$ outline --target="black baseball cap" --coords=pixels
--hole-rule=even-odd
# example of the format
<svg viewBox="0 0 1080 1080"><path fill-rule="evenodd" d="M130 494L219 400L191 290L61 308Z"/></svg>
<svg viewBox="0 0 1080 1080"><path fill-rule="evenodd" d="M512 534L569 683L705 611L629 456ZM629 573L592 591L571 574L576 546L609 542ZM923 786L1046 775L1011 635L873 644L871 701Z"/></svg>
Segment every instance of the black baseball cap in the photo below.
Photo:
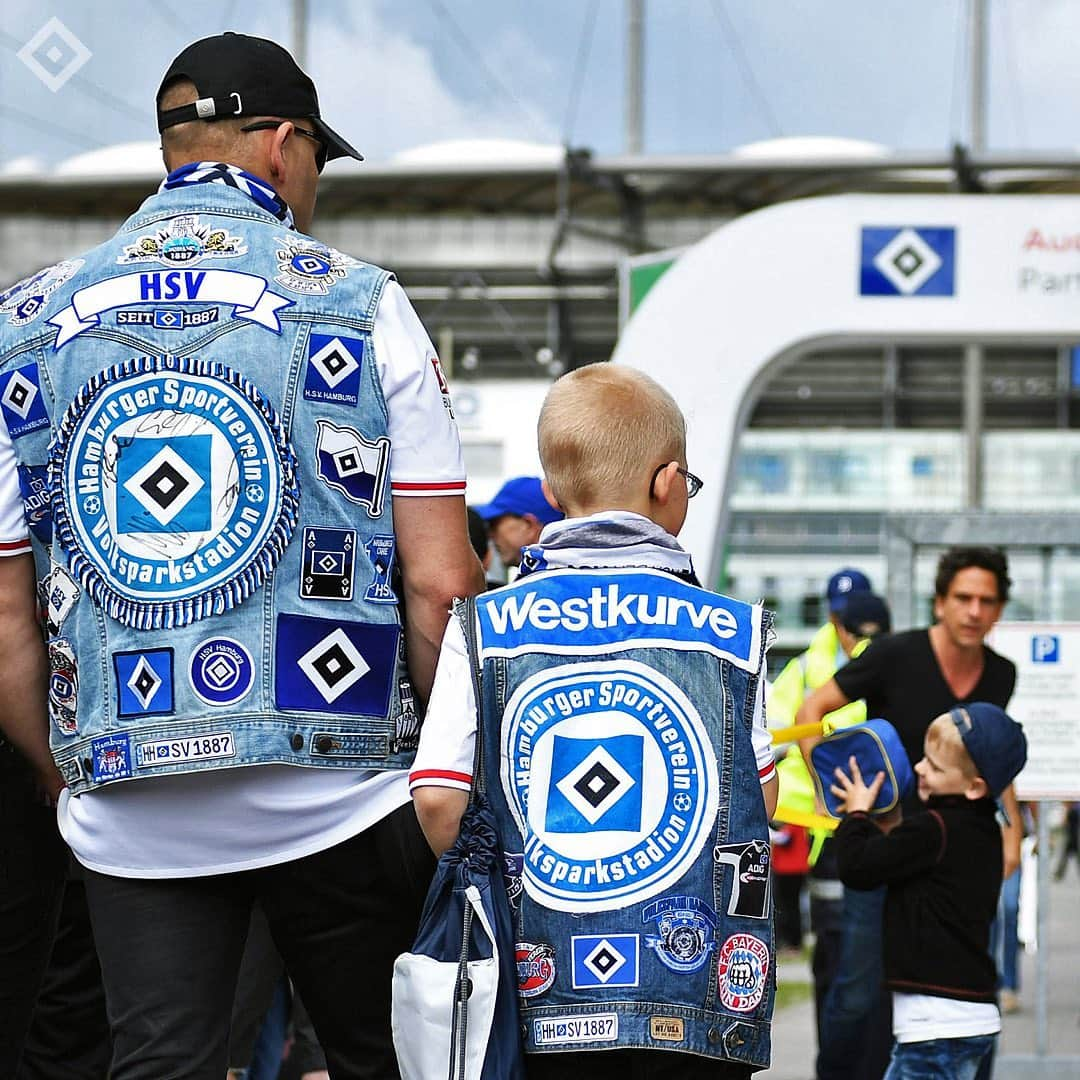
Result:
<svg viewBox="0 0 1080 1080"><path fill-rule="evenodd" d="M284 119L309 118L326 146L328 160L348 156L361 162L363 156L322 120L314 83L300 68L287 50L270 40L232 32L202 39L186 47L174 60L165 74L157 94L159 132L175 125L199 119L209 121L233 117L254 116L280 117ZM181 77L193 81L199 97L195 102L162 112L160 107L161 96L170 84Z"/></svg>

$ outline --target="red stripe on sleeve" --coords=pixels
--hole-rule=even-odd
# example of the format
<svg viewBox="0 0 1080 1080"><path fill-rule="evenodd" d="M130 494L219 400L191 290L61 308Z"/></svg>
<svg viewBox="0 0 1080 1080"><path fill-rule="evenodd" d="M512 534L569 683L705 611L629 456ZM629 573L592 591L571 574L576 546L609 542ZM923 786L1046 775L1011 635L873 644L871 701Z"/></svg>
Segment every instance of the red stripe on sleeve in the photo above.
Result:
<svg viewBox="0 0 1080 1080"><path fill-rule="evenodd" d="M437 482L392 482L391 489L398 492L413 491L417 492L428 491L458 491L465 492L467 482L463 481Z"/></svg>
<svg viewBox="0 0 1080 1080"><path fill-rule="evenodd" d="M410 773L409 779L410 785L422 780L433 779L451 780L471 785L472 781L472 775L454 771L430 769L432 770L420 770Z"/></svg>
<svg viewBox="0 0 1080 1080"><path fill-rule="evenodd" d="M31 551L31 545L28 537L13 541L0 541L0 554L6 555L13 554L18 554Z"/></svg>

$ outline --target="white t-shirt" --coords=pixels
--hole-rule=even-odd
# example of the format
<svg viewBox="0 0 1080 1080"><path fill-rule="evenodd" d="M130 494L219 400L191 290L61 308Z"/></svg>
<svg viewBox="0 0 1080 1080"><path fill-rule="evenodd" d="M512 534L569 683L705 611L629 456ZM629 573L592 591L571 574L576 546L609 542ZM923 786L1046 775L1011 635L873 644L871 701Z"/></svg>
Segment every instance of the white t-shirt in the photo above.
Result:
<svg viewBox="0 0 1080 1080"><path fill-rule="evenodd" d="M58 817L61 833L81 863L99 872L133 878L205 876L277 864L329 848L368 827L410 800L406 773L272 765L124 781L72 798L66 790L60 795ZM380 299L373 335L375 360L389 415L391 492L396 496L462 495L465 490L464 464L458 434L435 364L436 352L402 288L391 280ZM0 417L0 554L13 554L30 550L10 438Z"/></svg>
<svg viewBox="0 0 1080 1080"><path fill-rule="evenodd" d="M416 757L409 778L410 787L434 786L470 791L476 732L476 704L464 633L457 619L452 617L446 626L432 691ZM770 734L765 724L764 679L759 679L753 720L752 740L760 781L763 785L776 775Z"/></svg>
<svg viewBox="0 0 1080 1080"><path fill-rule="evenodd" d="M893 1033L898 1042L907 1043L949 1038L963 1038L995 1034L1001 1030L1000 1013L994 1003L963 1001L936 996L894 992L892 996L893 1008Z"/></svg>

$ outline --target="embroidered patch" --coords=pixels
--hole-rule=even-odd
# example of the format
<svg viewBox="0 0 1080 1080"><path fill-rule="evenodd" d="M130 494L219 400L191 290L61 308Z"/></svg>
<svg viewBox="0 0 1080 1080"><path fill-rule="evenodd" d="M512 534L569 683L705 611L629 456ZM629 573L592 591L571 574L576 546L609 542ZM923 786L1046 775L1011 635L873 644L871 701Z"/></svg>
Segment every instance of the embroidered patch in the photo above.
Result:
<svg viewBox="0 0 1080 1080"><path fill-rule="evenodd" d="M370 602L384 604L394 604L399 601L391 585L391 575L395 556L396 544L394 535L375 535L364 546L374 571L374 580L365 593L365 599Z"/></svg>
<svg viewBox="0 0 1080 1080"><path fill-rule="evenodd" d="M556 972L554 948L550 944L542 943L538 944L519 942L515 947L518 988L518 993L521 998L532 998L544 993L553 985Z"/></svg>
<svg viewBox="0 0 1080 1080"><path fill-rule="evenodd" d="M516 911L519 907L523 889L522 875L524 864L524 854L503 851L503 876L508 899L512 910Z"/></svg>
<svg viewBox="0 0 1080 1080"><path fill-rule="evenodd" d="M685 1036L685 1024L682 1018L652 1016L650 1020L650 1036L656 1041L677 1042L682 1041Z"/></svg>
<svg viewBox="0 0 1080 1080"><path fill-rule="evenodd" d="M138 629L179 627L236 606L260 587L279 560L294 530L299 499L295 457L276 412L256 388L225 366L193 358L139 357L100 372L75 396L52 444L48 477L58 541L70 555L70 569L108 616Z"/></svg>
<svg viewBox="0 0 1080 1080"><path fill-rule="evenodd" d="M303 562L299 588L301 599L351 600L353 596L357 534L355 530L324 527L305 527L303 533Z"/></svg>
<svg viewBox="0 0 1080 1080"><path fill-rule="evenodd" d="M386 478L389 466L391 442L386 436L371 441L351 427L341 427L320 418L317 422L317 476L328 486L344 495L352 502L365 506L370 517L378 518L382 512Z"/></svg>
<svg viewBox="0 0 1080 1080"><path fill-rule="evenodd" d="M180 215L169 221L163 228L140 237L133 243L125 246L116 263L121 265L154 262L169 266L194 265L206 258L233 258L247 254L247 245L241 237L232 235L225 229L200 222L197 215Z"/></svg>
<svg viewBox="0 0 1080 1080"><path fill-rule="evenodd" d="M704 966L715 946L714 934L718 921L716 914L703 900L689 896L669 896L656 901L643 909L642 922L655 921L657 934L646 936L646 946L654 951L663 964L671 970L682 973L697 971Z"/></svg>
<svg viewBox="0 0 1080 1080"><path fill-rule="evenodd" d="M99 325L101 313L144 304L215 304L232 305L232 317L257 324L277 334L282 333L277 311L295 302L269 290L269 283L260 276L232 270L208 269L149 271L118 276L97 282L72 293L71 304L46 321L57 328L54 349L58 350L80 334Z"/></svg>
<svg viewBox="0 0 1080 1080"><path fill-rule="evenodd" d="M618 1040L619 1018L617 1013L591 1013L561 1016L557 1018L533 1020L533 1035L535 1044L539 1046L550 1045L568 1045L598 1042L612 1042Z"/></svg>
<svg viewBox="0 0 1080 1080"><path fill-rule="evenodd" d="M448 384L442 369L440 361L437 357L432 357L431 361L437 380L442 398L443 406L451 420L455 419L449 385Z"/></svg>
<svg viewBox="0 0 1080 1080"><path fill-rule="evenodd" d="M231 758L236 756L235 741L231 732L216 732L209 735L176 739L156 740L135 744L135 763L137 768L176 763Z"/></svg>
<svg viewBox="0 0 1080 1080"><path fill-rule="evenodd" d="M49 641L48 650L50 670L48 704L50 716L58 731L65 736L78 734L77 708L78 700L78 675L76 659L70 642L60 637Z"/></svg>
<svg viewBox="0 0 1080 1080"><path fill-rule="evenodd" d="M185 311L173 309L123 309L116 312L116 325L121 326L144 326L159 330L180 330L208 326L218 322L220 310L216 307L192 311Z"/></svg>
<svg viewBox="0 0 1080 1080"><path fill-rule="evenodd" d="M711 833L719 798L716 755L701 717L682 690L662 674L639 662L627 660L568 665L539 672L520 684L505 708L501 778L503 790L525 844L524 883L529 896L547 908L578 912L613 910L646 900L670 887L689 870ZM690 798L689 810L676 810L675 799L682 794Z"/></svg>
<svg viewBox="0 0 1080 1080"><path fill-rule="evenodd" d="M420 720L415 707L415 701L411 682L407 675L399 678L398 684L400 705L400 711L396 719L393 746L393 753L405 753L413 751L418 747L420 728Z"/></svg>
<svg viewBox="0 0 1080 1080"><path fill-rule="evenodd" d="M196 695L207 704L217 706L231 705L245 697L251 689L254 679L254 660L249 650L241 643L232 638L216 637L201 642L196 648L189 662L189 682Z"/></svg>
<svg viewBox="0 0 1080 1080"><path fill-rule="evenodd" d="M723 944L718 952L718 981L720 1001L726 1008L740 1012L752 1011L761 1001L766 989L769 966L769 952L766 943L750 934L741 933L730 936Z"/></svg>
<svg viewBox="0 0 1080 1080"><path fill-rule="evenodd" d="M119 653L113 654L113 660L117 689L117 713L120 718L147 715L172 714L174 707L173 649L168 648Z"/></svg>
<svg viewBox="0 0 1080 1080"><path fill-rule="evenodd" d="M399 628L396 624L372 624L345 622L283 614L278 617L275 671L276 702L279 708L386 717L388 710L398 644Z"/></svg>
<svg viewBox="0 0 1080 1080"><path fill-rule="evenodd" d="M76 603L81 592L76 582L64 567L53 563L50 572L39 582L39 594L45 614L49 636L55 636L59 634L64 623Z"/></svg>
<svg viewBox="0 0 1080 1080"><path fill-rule="evenodd" d="M357 265L356 261L335 250L309 239L288 236L280 238L281 245L276 252L279 272L274 280L291 291L307 295L325 295L331 287L346 277L350 268Z"/></svg>
<svg viewBox="0 0 1080 1080"><path fill-rule="evenodd" d="M11 439L16 439L32 432L48 426L49 420L40 386L38 366L35 362L0 376L0 408Z"/></svg>
<svg viewBox="0 0 1080 1080"><path fill-rule="evenodd" d="M84 259L62 261L17 283L0 295L0 313L6 315L10 324L14 326L24 326L35 320L43 311L49 296L69 280L84 264Z"/></svg>
<svg viewBox="0 0 1080 1080"><path fill-rule="evenodd" d="M91 741L92 760L92 780L97 783L127 778L132 775L131 766L130 737L127 733L102 736Z"/></svg>
<svg viewBox="0 0 1080 1080"><path fill-rule="evenodd" d="M639 982L639 936L635 934L611 934L571 936L572 966L572 985L574 989L589 989L601 987L636 987Z"/></svg>
<svg viewBox="0 0 1080 1080"><path fill-rule="evenodd" d="M733 867L733 884L727 910L729 915L761 919L768 918L770 913L771 881L770 869L771 855L769 844L762 840L754 840L746 843L715 846L713 855L716 862Z"/></svg>
<svg viewBox="0 0 1080 1080"><path fill-rule="evenodd" d="M46 465L18 465L18 477L25 518L29 531L46 546L51 545L53 531L48 486Z"/></svg>
<svg viewBox="0 0 1080 1080"><path fill-rule="evenodd" d="M311 333L308 345L308 358L303 396L307 400L354 406L358 404L361 371L364 352L364 342L359 339Z"/></svg>

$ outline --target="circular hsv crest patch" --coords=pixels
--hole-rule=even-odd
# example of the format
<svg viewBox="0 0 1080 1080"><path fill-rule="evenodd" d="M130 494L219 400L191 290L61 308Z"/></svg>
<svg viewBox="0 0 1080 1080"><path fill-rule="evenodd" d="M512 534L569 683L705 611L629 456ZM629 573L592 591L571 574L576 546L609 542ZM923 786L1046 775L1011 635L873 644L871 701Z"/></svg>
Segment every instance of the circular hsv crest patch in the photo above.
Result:
<svg viewBox="0 0 1080 1080"><path fill-rule="evenodd" d="M731 1011L746 1012L754 1010L760 1003L765 991L769 966L769 954L767 945L758 938L745 933L731 935L721 946L718 956L718 987L721 1003Z"/></svg>
<svg viewBox="0 0 1080 1080"><path fill-rule="evenodd" d="M239 641L222 637L209 639L197 646L189 665L189 680L196 695L205 703L216 706L229 705L241 700L251 689L254 678L254 663L250 652Z"/></svg>
<svg viewBox="0 0 1080 1080"><path fill-rule="evenodd" d="M682 691L666 677L640 662L627 660L559 666L533 675L517 689L506 706L501 759L503 791L524 839L523 881L526 892L541 905L556 910L582 912L613 910L644 901L675 884L692 866L710 834L719 803L716 755L700 715Z"/></svg>
<svg viewBox="0 0 1080 1080"><path fill-rule="evenodd" d="M196 358L138 357L100 372L78 392L60 424L50 451L49 482L57 539L70 556L70 567L94 601L119 622L139 629L180 627L237 605L261 585L280 558L295 528L299 498L295 456L275 411L256 388L226 366Z"/></svg>

